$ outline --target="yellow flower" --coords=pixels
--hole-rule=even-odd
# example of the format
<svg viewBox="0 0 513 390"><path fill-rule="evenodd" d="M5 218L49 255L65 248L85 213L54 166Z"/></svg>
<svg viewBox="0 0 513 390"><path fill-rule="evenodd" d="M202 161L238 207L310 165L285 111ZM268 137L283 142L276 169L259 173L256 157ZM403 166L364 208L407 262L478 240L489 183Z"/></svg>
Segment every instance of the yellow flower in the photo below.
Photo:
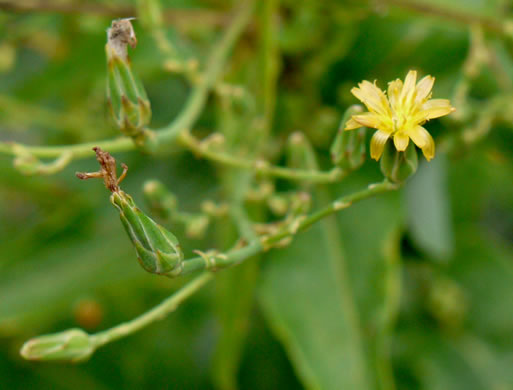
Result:
<svg viewBox="0 0 513 390"><path fill-rule="evenodd" d="M400 79L390 82L388 86L388 98L384 92L374 84L364 80L356 87L351 90L352 94L365 104L369 112L352 116L346 125L345 130L350 130L362 127L369 127L377 129L372 138L370 148L371 157L377 161L381 157L387 140L392 136L397 151L406 151L410 138L420 148L428 161L435 156L435 146L433 138L422 125L428 120L450 114L455 110L447 99L431 99L431 90L435 81L434 77L426 76L416 84L417 71L409 71L403 83Z"/></svg>

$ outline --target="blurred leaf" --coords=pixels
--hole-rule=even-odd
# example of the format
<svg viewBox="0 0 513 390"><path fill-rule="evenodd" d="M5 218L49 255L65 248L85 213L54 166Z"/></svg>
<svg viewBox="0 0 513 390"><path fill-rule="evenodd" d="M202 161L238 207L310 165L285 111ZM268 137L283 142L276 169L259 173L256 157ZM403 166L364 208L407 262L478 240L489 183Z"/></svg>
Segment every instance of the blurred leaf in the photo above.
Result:
<svg viewBox="0 0 513 390"><path fill-rule="evenodd" d="M421 164L419 170L407 184L405 190L409 229L414 243L421 249L426 251L429 255L438 260L447 260L452 254L454 250L454 242L447 183L447 157L439 152L435 159L429 163Z"/></svg>
<svg viewBox="0 0 513 390"><path fill-rule="evenodd" d="M229 390L237 389L237 376L244 346L249 327L259 266L257 259L251 258L239 266L228 270L216 278L217 292L216 296L217 312L220 318L221 332L213 358L213 365L212 370L214 383L218 389Z"/></svg>
<svg viewBox="0 0 513 390"><path fill-rule="evenodd" d="M287 249L271 252L267 257L267 264L263 272L263 279L260 288L260 298L263 309L271 328L284 345L300 377L308 389L368 389L368 375L360 343L360 335L355 335L353 331L359 332L354 305L347 293L348 286L343 285L340 278L339 258L332 258L325 238L326 228L316 224L311 230L300 235Z"/></svg>

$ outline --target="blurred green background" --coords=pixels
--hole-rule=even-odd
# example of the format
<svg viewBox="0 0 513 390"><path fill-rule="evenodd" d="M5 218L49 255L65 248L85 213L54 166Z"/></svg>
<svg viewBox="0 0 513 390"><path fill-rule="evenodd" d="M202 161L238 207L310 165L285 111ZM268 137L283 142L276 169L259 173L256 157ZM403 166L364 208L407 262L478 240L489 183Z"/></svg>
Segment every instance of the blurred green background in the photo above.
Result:
<svg viewBox="0 0 513 390"><path fill-rule="evenodd" d="M507 0L280 0L272 1L271 35L261 34L267 0L261 0L223 73L227 81L244 86L260 105L275 104L267 153L277 163L282 162L280 147L291 132L302 130L315 146L321 167L329 169L329 148L344 110L356 101L349 91L361 79L376 80L383 89L389 80L403 78L410 68L435 76L434 98L450 98L457 111L452 117L426 125L437 141L437 157L428 165L423 158L418 172L401 191L367 200L301 234L289 247L269 252L217 275L215 280L165 319L97 351L89 362L80 365L35 363L21 360L18 348L31 337L79 326L93 333L134 317L161 301L186 282L147 274L142 269L100 182L79 182L73 172L97 170L95 159L78 160L54 176L24 176L13 167L11 156L0 156L0 389L76 389L159 388L182 389L513 389L513 4ZM119 136L106 109L105 32L113 17L137 15L136 3L118 0L73 0L0 1L0 140L37 145L75 144ZM147 179L158 178L178 196L180 209L196 213L204 199L226 199L222 168L179 148L150 157L135 151L115 155L131 168L123 188L143 206L142 185ZM163 0L166 36L176 45L178 58L196 58L202 61L231 18L235 0ZM144 82L152 104L154 128L165 126L179 113L191 88L185 76L165 70L165 57L146 27L135 21L139 44L131 53L132 63ZM370 161L338 185L310 187L317 207L334 197L357 190L382 177L377 163ZM228 220L218 220L202 241L188 239L182 225L172 226L188 257L193 249L228 248L235 238ZM204 134L217 130L222 120L222 103L213 95L194 128ZM262 62L275 61L277 73L270 95L262 97ZM243 140L248 125L241 120L236 131ZM293 190L295 185L279 181L275 185L279 190ZM265 38L274 50L261 50Z"/></svg>

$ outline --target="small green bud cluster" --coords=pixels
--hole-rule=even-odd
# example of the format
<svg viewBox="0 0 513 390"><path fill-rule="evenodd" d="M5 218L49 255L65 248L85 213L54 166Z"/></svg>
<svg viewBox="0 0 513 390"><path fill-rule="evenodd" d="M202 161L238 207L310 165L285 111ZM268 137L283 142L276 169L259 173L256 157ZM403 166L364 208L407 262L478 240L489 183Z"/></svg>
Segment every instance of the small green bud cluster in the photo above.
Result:
<svg viewBox="0 0 513 390"><path fill-rule="evenodd" d="M107 99L114 120L122 133L132 138L137 145L147 151L152 151L156 146L155 134L146 128L151 119L151 110L150 103L143 85L133 70L127 51L127 46L136 47L137 41L130 19L113 20L113 22L107 33L108 39L106 46L107 68Z"/></svg>
<svg viewBox="0 0 513 390"><path fill-rule="evenodd" d="M175 195L165 187L162 183L157 180L150 180L144 184L144 191L145 199L152 212L160 218L164 220L185 224L187 236L191 238L202 238L210 223L210 216L208 212L198 213L186 213L178 211L178 201Z"/></svg>

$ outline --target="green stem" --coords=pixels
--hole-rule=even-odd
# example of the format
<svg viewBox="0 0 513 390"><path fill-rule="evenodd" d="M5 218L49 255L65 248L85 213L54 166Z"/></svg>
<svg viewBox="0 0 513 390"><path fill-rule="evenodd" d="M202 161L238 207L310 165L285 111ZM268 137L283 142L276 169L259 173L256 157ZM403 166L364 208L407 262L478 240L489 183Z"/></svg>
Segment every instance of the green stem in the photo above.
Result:
<svg viewBox="0 0 513 390"><path fill-rule="evenodd" d="M160 146L174 142L182 129L192 127L202 111L206 102L209 93L214 86L224 67L230 50L248 23L254 6L254 0L248 0L241 6L240 10L227 30L214 47L207 61L205 74L200 83L195 87L178 117L166 127L156 130L156 139ZM93 147L98 146L110 152L117 152L131 150L136 147L130 138L117 138L116 139L73 145L49 146L23 146L27 152L37 157L46 158L58 157L67 152L71 153L71 159L94 157ZM0 153L16 155L16 144L11 142L1 142L0 147Z"/></svg>
<svg viewBox="0 0 513 390"><path fill-rule="evenodd" d="M320 210L302 219L296 219L297 223L284 229L272 235L263 237L258 241L253 241L243 248L231 250L225 254L215 254L196 257L191 259L185 260L181 275L202 270L215 270L232 266L239 263L247 258L264 250L267 250L279 243L284 239L293 236L299 232L303 231L320 220L346 208L359 201L376 195L382 193L398 189L399 186L388 181L369 185L366 189L340 198L334 201Z"/></svg>
<svg viewBox="0 0 513 390"><path fill-rule="evenodd" d="M328 171L308 170L293 169L289 168L270 165L265 160L256 160L240 158L227 153L210 150L187 131L183 131L179 137L179 141L196 155L221 164L237 168L252 170L258 175L263 176L272 176L289 180L315 182L316 183L331 183L340 181L347 173L339 168L334 168Z"/></svg>
<svg viewBox="0 0 513 390"><path fill-rule="evenodd" d="M152 309L130 321L118 325L114 327L91 336L91 340L96 349L106 344L136 332L139 330L156 321L162 319L170 313L176 310L179 305L201 288L213 278L213 273L204 273L190 282L181 289Z"/></svg>
<svg viewBox="0 0 513 390"><path fill-rule="evenodd" d="M408 10L426 15L431 15L458 22L466 25L479 24L489 31L505 35L507 34L505 23L506 21L498 20L467 12L462 12L461 10L449 9L444 7L440 7L435 5L414 0L379 0L380 3L399 7Z"/></svg>

